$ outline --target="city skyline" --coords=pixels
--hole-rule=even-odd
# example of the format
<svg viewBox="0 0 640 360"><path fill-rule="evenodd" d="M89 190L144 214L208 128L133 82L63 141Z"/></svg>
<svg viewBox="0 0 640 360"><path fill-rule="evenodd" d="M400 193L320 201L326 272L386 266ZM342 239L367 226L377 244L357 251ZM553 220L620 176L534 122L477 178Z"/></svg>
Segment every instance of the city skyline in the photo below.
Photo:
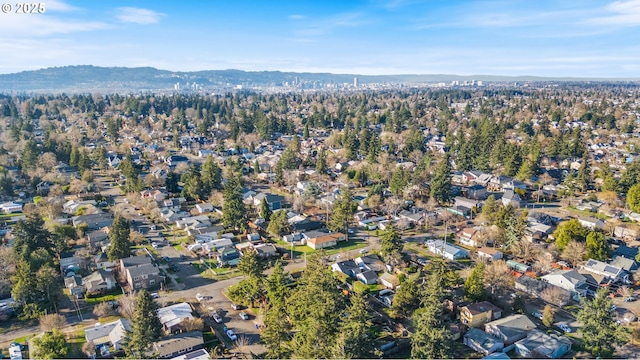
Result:
<svg viewBox="0 0 640 360"><path fill-rule="evenodd" d="M435 74L626 78L640 78L640 50L636 28L640 25L640 1L545 1L541 3L524 1L432 1L392 0L305 2L282 1L271 3L253 1L156 3L149 1L100 3L45 0L45 14L17 14L13 12L0 14L0 50L3 54L0 74L67 65L122 66L129 67L149 66L170 71L189 71L225 69L344 73L368 75L413 74Z"/></svg>

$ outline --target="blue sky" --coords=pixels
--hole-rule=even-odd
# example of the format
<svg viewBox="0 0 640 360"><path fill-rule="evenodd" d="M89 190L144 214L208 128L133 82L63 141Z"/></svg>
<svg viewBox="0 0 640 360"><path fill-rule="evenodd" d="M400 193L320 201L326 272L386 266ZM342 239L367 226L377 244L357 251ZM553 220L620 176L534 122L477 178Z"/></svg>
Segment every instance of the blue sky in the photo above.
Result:
<svg viewBox="0 0 640 360"><path fill-rule="evenodd" d="M481 74L640 78L640 0L534 0L457 1L453 0L266 1L83 1L43 0L47 9L44 14L0 13L0 74L64 65L147 66L176 71L228 69L369 74Z"/></svg>

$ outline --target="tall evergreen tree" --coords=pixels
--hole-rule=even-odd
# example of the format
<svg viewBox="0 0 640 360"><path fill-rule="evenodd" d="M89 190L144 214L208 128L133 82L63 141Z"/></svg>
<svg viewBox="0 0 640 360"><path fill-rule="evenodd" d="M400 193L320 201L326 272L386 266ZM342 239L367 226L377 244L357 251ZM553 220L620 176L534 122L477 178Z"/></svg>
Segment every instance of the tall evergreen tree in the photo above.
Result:
<svg viewBox="0 0 640 360"><path fill-rule="evenodd" d="M610 311L613 302L607 297L608 291L606 288L601 288L593 300L585 300L583 307L578 314L578 320L582 322L583 326L578 329L579 333L581 333L584 347L595 357L606 358L610 358L614 356L615 350L615 346L625 344L627 339L624 328L615 323L615 321Z"/></svg>
<svg viewBox="0 0 640 360"><path fill-rule="evenodd" d="M246 211L242 199L241 187L236 177L232 176L225 185L223 195L224 204L223 207L223 215L222 220L225 227L241 230L246 230L247 223L246 222Z"/></svg>
<svg viewBox="0 0 640 360"><path fill-rule="evenodd" d="M448 203L451 199L452 186L451 183L451 167L448 154L446 154L444 158L437 164L430 186L430 193L433 198L440 203Z"/></svg>
<svg viewBox="0 0 640 360"><path fill-rule="evenodd" d="M387 260L391 259L395 259L397 263L401 258L401 251L403 247L401 240L401 235L394 226L391 224L386 227L386 228L380 236L381 244L381 253Z"/></svg>
<svg viewBox="0 0 640 360"><path fill-rule="evenodd" d="M153 342L159 339L162 335L162 324L158 316L158 305L144 288L137 294L135 302L132 323L132 331L126 340L125 351L128 357L135 358L151 358L155 357L151 353L151 346Z"/></svg>
<svg viewBox="0 0 640 360"><path fill-rule="evenodd" d="M366 299L363 294L355 292L351 297L351 304L343 314L343 318L337 332L338 333L335 346L332 352L335 358L344 359L361 359L372 358L374 354L374 344L370 336L372 324L372 316Z"/></svg>
<svg viewBox="0 0 640 360"><path fill-rule="evenodd" d="M483 262L479 262L474 268L469 276L466 280L464 285L464 289L465 297L466 298L473 302L485 300L484 299L486 295L484 283L484 272L485 266Z"/></svg>
<svg viewBox="0 0 640 360"><path fill-rule="evenodd" d="M126 219L118 215L114 220L109 232L110 245L107 251L107 255L110 261L114 261L120 259L130 256L131 252L130 231L130 222Z"/></svg>
<svg viewBox="0 0 640 360"><path fill-rule="evenodd" d="M214 160L213 156L209 156L205 161L202 166L201 176L202 186L204 186L203 193L209 195L214 190L218 190L222 189L222 170Z"/></svg>
<svg viewBox="0 0 640 360"><path fill-rule="evenodd" d="M343 231L348 237L348 228L349 224L352 220L358 205L353 201L351 190L345 187L341 190L340 196L335 200L330 218L329 217L328 228L333 231Z"/></svg>
<svg viewBox="0 0 640 360"><path fill-rule="evenodd" d="M266 220L264 221L269 221L273 212L272 211L265 197L265 198L262 199L260 206L260 216Z"/></svg>

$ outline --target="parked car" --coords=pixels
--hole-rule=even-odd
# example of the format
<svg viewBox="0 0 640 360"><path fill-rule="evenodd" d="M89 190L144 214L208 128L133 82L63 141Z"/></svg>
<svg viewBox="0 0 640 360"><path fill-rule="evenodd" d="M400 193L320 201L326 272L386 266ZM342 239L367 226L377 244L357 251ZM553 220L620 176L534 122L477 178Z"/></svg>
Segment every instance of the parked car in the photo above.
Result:
<svg viewBox="0 0 640 360"><path fill-rule="evenodd" d="M635 297L628 297L623 300L626 302L633 302L637 300Z"/></svg>
<svg viewBox="0 0 640 360"><path fill-rule="evenodd" d="M614 304L610 307L609 311L612 312L616 310L617 308L615 304Z"/></svg>
<svg viewBox="0 0 640 360"><path fill-rule="evenodd" d="M238 337L237 336L232 329L228 329L226 333L230 340L234 341L237 340Z"/></svg>
<svg viewBox="0 0 640 360"><path fill-rule="evenodd" d="M533 316L538 319L541 320L542 320L543 316L542 313L538 312L533 312L532 315Z"/></svg>
<svg viewBox="0 0 640 360"><path fill-rule="evenodd" d="M248 314L247 314L244 312L240 312L239 314L240 318L244 320L248 320L249 318Z"/></svg>
<svg viewBox="0 0 640 360"><path fill-rule="evenodd" d="M241 305L233 303L232 302L231 306L233 310L239 310L241 309Z"/></svg>
<svg viewBox="0 0 640 360"><path fill-rule="evenodd" d="M157 249L158 248L158 244L155 242L154 242L151 244L154 249Z"/></svg>
<svg viewBox="0 0 640 360"><path fill-rule="evenodd" d="M24 345L21 344L16 342L12 342L10 345L10 347L14 347L14 346L19 348L21 351L24 350Z"/></svg>
<svg viewBox="0 0 640 360"><path fill-rule="evenodd" d="M196 296L196 300L197 298L198 302L201 302L205 300L206 299L205 296L201 295L203 294L198 293Z"/></svg>
<svg viewBox="0 0 640 360"><path fill-rule="evenodd" d="M213 318L216 323L222 323L223 321L222 317L217 313L213 313Z"/></svg>
<svg viewBox="0 0 640 360"><path fill-rule="evenodd" d="M559 328L566 333L571 333L572 331L570 327L568 325L564 324L559 324L558 327Z"/></svg>
<svg viewBox="0 0 640 360"><path fill-rule="evenodd" d="M172 261L170 257L166 256L164 256L164 260L167 262L171 262Z"/></svg>
<svg viewBox="0 0 640 360"><path fill-rule="evenodd" d="M159 294L154 292L155 293L151 293L150 296L154 299L155 299L159 298Z"/></svg>
<svg viewBox="0 0 640 360"><path fill-rule="evenodd" d="M365 248L363 250L362 248L359 252L361 253L359 254L365 254L369 251Z"/></svg>

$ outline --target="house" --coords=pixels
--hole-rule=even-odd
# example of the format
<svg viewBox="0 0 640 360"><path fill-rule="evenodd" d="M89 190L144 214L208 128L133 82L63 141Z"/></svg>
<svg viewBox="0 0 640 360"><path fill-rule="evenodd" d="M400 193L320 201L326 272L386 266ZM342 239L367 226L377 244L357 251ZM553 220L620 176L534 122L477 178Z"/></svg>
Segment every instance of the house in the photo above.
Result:
<svg viewBox="0 0 640 360"><path fill-rule="evenodd" d="M93 260L96 268L98 269L102 269L103 270L113 268L119 265L119 262L115 262L109 261L107 254L104 252L99 252L94 258Z"/></svg>
<svg viewBox="0 0 640 360"><path fill-rule="evenodd" d="M36 185L36 189L37 193L43 196L46 196L49 192L49 191L54 185L53 183L46 181L42 181Z"/></svg>
<svg viewBox="0 0 640 360"><path fill-rule="evenodd" d="M366 270L360 272L356 274L356 278L363 283L367 285L369 285L376 284L378 280L378 276L376 272L372 270Z"/></svg>
<svg viewBox="0 0 640 360"><path fill-rule="evenodd" d="M73 275L79 271L81 267L83 267L84 262L82 258L76 256L71 252L68 252L60 254L59 266L60 265L61 272L65 277Z"/></svg>
<svg viewBox="0 0 640 360"><path fill-rule="evenodd" d="M637 229L629 227L630 226L616 226L614 227L614 231L613 233L614 237L619 238L625 241L634 241L638 239L639 238Z"/></svg>
<svg viewBox="0 0 640 360"><path fill-rule="evenodd" d="M577 219L580 223L583 226L591 230L596 230L596 229L600 230L604 229L604 221L593 217L578 217Z"/></svg>
<svg viewBox="0 0 640 360"><path fill-rule="evenodd" d="M119 320L104 324L97 323L96 326L85 328L85 338L87 342L93 342L96 348L96 355L103 356L109 355L110 351L109 348L113 347L115 351L122 350L122 344L127 334L132 331L131 325L127 319L117 319Z"/></svg>
<svg viewBox="0 0 640 360"><path fill-rule="evenodd" d="M267 258L272 257L277 255L277 250L275 246L271 244L258 244L253 247L258 256L262 258Z"/></svg>
<svg viewBox="0 0 640 360"><path fill-rule="evenodd" d="M399 277L394 274L388 273L386 272L379 276L378 281L384 286L388 289L390 289L395 290L400 284Z"/></svg>
<svg viewBox="0 0 640 360"><path fill-rule="evenodd" d="M466 305L460 308L460 321L469 327L476 328L480 328L486 323L501 318L502 310L498 307L487 301L483 301Z"/></svg>
<svg viewBox="0 0 640 360"><path fill-rule="evenodd" d="M20 345L11 345L8 350L9 350L9 356L10 360L21 360L23 359L22 352Z"/></svg>
<svg viewBox="0 0 640 360"><path fill-rule="evenodd" d="M361 270L354 260L345 260L347 261L342 261L334 263L331 267L333 272L340 272L349 276L350 277L355 277Z"/></svg>
<svg viewBox="0 0 640 360"><path fill-rule="evenodd" d="M193 310L189 304L185 302L181 302L183 303L179 303L158 309L158 316L165 332L170 333L175 333L181 331L183 328L182 322L188 319L190 320L194 319L192 312Z"/></svg>
<svg viewBox="0 0 640 360"><path fill-rule="evenodd" d="M517 315L513 315L500 319L485 324L485 332L503 341L505 346L513 344L517 341L525 338L527 333L537 327L527 316L520 314Z"/></svg>
<svg viewBox="0 0 640 360"><path fill-rule="evenodd" d="M253 205L258 209L263 199L266 199L266 201L272 211L281 209L284 202L284 197L282 196L269 193L259 193L253 196Z"/></svg>
<svg viewBox="0 0 640 360"><path fill-rule="evenodd" d="M520 196L513 190L511 189L506 189L501 199L503 206L511 205L515 208L520 208L522 204L522 200Z"/></svg>
<svg viewBox="0 0 640 360"><path fill-rule="evenodd" d="M585 295L585 291L584 285L588 279L573 269L571 270L558 270L549 274L542 276L542 280L550 284L566 290L570 292L571 296L575 297L576 295L583 296Z"/></svg>
<svg viewBox="0 0 640 360"><path fill-rule="evenodd" d="M90 294L99 294L107 292L111 290L116 287L117 283L115 278L112 272L103 270L97 270L82 279L82 283L85 291Z"/></svg>
<svg viewBox="0 0 640 360"><path fill-rule="evenodd" d="M220 267L230 266L235 266L239 263L240 253L235 247L231 247L218 248L217 261Z"/></svg>
<svg viewBox="0 0 640 360"><path fill-rule="evenodd" d="M65 277L64 280L65 286L70 292L70 294L76 296L76 298L82 298L84 293L82 285L82 279L81 277L77 275L72 275L74 276Z"/></svg>
<svg viewBox="0 0 640 360"><path fill-rule="evenodd" d="M572 342L567 337L554 335L555 334L547 334L541 331L535 329L530 331L526 338L518 341L515 344L515 351L520 357L527 358L545 358L554 359L559 358L571 350Z"/></svg>
<svg viewBox="0 0 640 360"><path fill-rule="evenodd" d="M488 260L490 261L494 261L499 260L503 258L503 253L495 248L483 247L479 249L478 248L477 254L480 259Z"/></svg>
<svg viewBox="0 0 640 360"><path fill-rule="evenodd" d="M463 208L471 210L475 208L477 210L479 210L482 206L482 202L478 200L477 200L458 196L454 198L454 208Z"/></svg>
<svg viewBox="0 0 640 360"><path fill-rule="evenodd" d="M296 233L289 234L283 236L283 240L288 243L290 244L297 245L304 245L306 244L306 240L302 233L300 233L296 232Z"/></svg>
<svg viewBox="0 0 640 360"><path fill-rule="evenodd" d="M87 238L91 247L94 248L98 249L110 243L109 238L107 232L103 229L98 230L92 231L87 234Z"/></svg>
<svg viewBox="0 0 640 360"><path fill-rule="evenodd" d="M181 355L169 359L172 360L210 360L211 358L210 354L204 349L200 349Z"/></svg>
<svg viewBox="0 0 640 360"><path fill-rule="evenodd" d="M220 249L228 247L233 247L233 240L226 238L222 238L220 239L210 240L205 242L201 244L201 248L203 249L206 254L210 254ZM196 237L196 241L200 242L198 239L199 234ZM191 250L192 245L188 246Z"/></svg>
<svg viewBox="0 0 640 360"><path fill-rule="evenodd" d="M381 272L385 270L385 265L376 254L370 254L368 255L359 257L354 260L359 267L364 270L371 270L377 272Z"/></svg>
<svg viewBox="0 0 640 360"><path fill-rule="evenodd" d="M426 213L423 211L413 208L411 211L407 210L403 210L398 213L398 218L406 220L409 224L416 225L420 225L425 223L426 221Z"/></svg>
<svg viewBox="0 0 640 360"><path fill-rule="evenodd" d="M171 167L175 167L179 164L184 163L188 164L190 160L186 157L181 155L171 155L165 159L165 163L169 165Z"/></svg>
<svg viewBox="0 0 640 360"><path fill-rule="evenodd" d="M72 223L74 227L78 227L81 225L86 224L87 230L97 230L106 227L110 227L114 220L111 214L107 213L96 213L98 214L93 214L76 216L72 218Z"/></svg>
<svg viewBox="0 0 640 360"><path fill-rule="evenodd" d="M601 280L607 280L613 283L620 281L625 283L629 283L629 274L623 269L619 267L612 265L593 259L589 259L580 269L584 272L590 273L590 275L598 275L605 278ZM598 276L594 277L598 279ZM599 283L594 285L599 285Z"/></svg>
<svg viewBox="0 0 640 360"><path fill-rule="evenodd" d="M210 203L205 203L201 204L196 204L195 208L198 213L201 214L205 213L209 213L213 211L213 205Z"/></svg>
<svg viewBox="0 0 640 360"><path fill-rule="evenodd" d="M613 257L609 264L613 266L621 268L628 272L633 272L637 271L639 267L638 262L635 261L635 259L630 259L626 257L617 255Z"/></svg>
<svg viewBox="0 0 640 360"><path fill-rule="evenodd" d="M475 328L471 328L463 337L463 343L472 349L485 355L501 351L504 347L504 342L486 333L479 329Z"/></svg>
<svg viewBox="0 0 640 360"><path fill-rule="evenodd" d="M120 259L120 271L124 274L128 284L132 290L146 289L158 287L164 279L164 277L160 275L159 269L153 264L151 258L144 256L135 256L126 258Z"/></svg>
<svg viewBox="0 0 640 360"><path fill-rule="evenodd" d="M151 199L157 202L158 201L164 201L167 196L167 194L160 190L157 189L153 190L145 190L141 191L141 198L144 199Z"/></svg>
<svg viewBox="0 0 640 360"><path fill-rule="evenodd" d="M482 246L479 240L480 234L479 230L475 228L471 227L466 227L468 228L464 228L457 233L457 240L462 244L466 246L475 247Z"/></svg>
<svg viewBox="0 0 640 360"><path fill-rule="evenodd" d="M441 256L447 259L451 260L455 260L468 257L467 251L454 245L446 243L442 240L431 240L426 243L429 250L433 253Z"/></svg>
<svg viewBox="0 0 640 360"><path fill-rule="evenodd" d="M329 247L336 246L338 242L346 240L345 234L339 233L333 233L311 238L307 238L306 245L310 247L315 250Z"/></svg>
<svg viewBox="0 0 640 360"><path fill-rule="evenodd" d="M542 297L544 291L549 288L555 288L555 293L559 294L561 299L564 298L569 299L571 295L570 291L556 286L549 283L545 281L540 280L524 275L522 275L515 280L515 289L537 297ZM583 289L582 288L577 288L578 293L582 293Z"/></svg>
<svg viewBox="0 0 640 360"><path fill-rule="evenodd" d="M486 199L488 194L486 186L485 186L478 184L474 184L476 185L469 186L466 190L467 194L466 197L470 199L478 200L482 200Z"/></svg>
<svg viewBox="0 0 640 360"><path fill-rule="evenodd" d="M1 204L0 205L0 211L5 214L18 213L22 212L23 210L23 204L14 202L6 202Z"/></svg>
<svg viewBox="0 0 640 360"><path fill-rule="evenodd" d="M153 343L153 354L160 359L168 359L177 357L184 354L194 352L192 351L200 349L204 346L204 342L202 332L198 331L192 331L171 336L160 340Z"/></svg>

